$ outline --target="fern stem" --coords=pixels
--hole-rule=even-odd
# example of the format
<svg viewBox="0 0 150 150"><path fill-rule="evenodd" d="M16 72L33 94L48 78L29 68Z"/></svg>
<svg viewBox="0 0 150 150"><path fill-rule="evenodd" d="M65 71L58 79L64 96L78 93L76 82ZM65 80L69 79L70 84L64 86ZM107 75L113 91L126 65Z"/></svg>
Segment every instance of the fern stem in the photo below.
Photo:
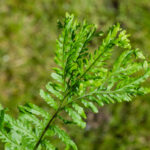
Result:
<svg viewBox="0 0 150 150"><path fill-rule="evenodd" d="M38 147L43 137L48 129L50 125L57 115L60 109L60 107L54 114L51 119L50 119L48 123L44 129L40 137L35 146L33 150L36 150Z"/></svg>
<svg viewBox="0 0 150 150"><path fill-rule="evenodd" d="M96 65L95 64L102 55L104 53L101 53L93 62L85 71L80 77L79 79L82 79L80 78L84 77L84 75L94 66L92 65Z"/></svg>
<svg viewBox="0 0 150 150"><path fill-rule="evenodd" d="M52 122L57 116L59 112L60 110L61 112L61 106L63 105L64 101L70 92L69 90L65 95L63 99L62 100L62 101L59 106L59 107L51 118L48 122L46 126L42 132L40 137L35 146L33 150L36 150L40 144L43 137L50 126Z"/></svg>

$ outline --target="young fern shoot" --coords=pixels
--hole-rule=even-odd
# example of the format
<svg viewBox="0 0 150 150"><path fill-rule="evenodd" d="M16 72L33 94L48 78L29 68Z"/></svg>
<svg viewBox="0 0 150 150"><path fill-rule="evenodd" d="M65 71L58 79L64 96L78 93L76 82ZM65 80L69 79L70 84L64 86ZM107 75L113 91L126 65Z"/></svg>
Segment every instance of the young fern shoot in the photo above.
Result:
<svg viewBox="0 0 150 150"><path fill-rule="evenodd" d="M66 14L64 21L64 23L58 22L59 26L62 30L62 32L57 41L57 47L55 61L58 67L53 69L54 71L50 76L54 79L46 85L46 90L40 89L40 95L53 110L53 114L51 114L42 108L34 104L30 103L23 106L18 106L19 110L19 116L16 120L7 114L5 109L0 106L0 140L5 143L5 150L54 150L59 149L50 141L51 137L56 136L65 144L66 150L72 149L77 150L78 149L75 143L70 138L65 131L60 128L56 123L56 119L63 121L64 124L70 122L75 124L82 128L86 128L86 123L85 121L86 117L85 108L91 109L94 113L98 113L98 104L101 108L105 104L117 102L130 101L137 95L142 95L149 92L149 88L143 87L142 84L150 75L150 69L149 64L140 50L132 48L125 30L121 29L119 24L115 25L111 27L100 45L93 53L88 51L88 46L92 39L97 36L96 26L93 24L88 24L85 20L82 24L75 20L73 15ZM112 65L112 67L108 66L108 61L112 55L113 51L118 47L123 50L122 54L118 57ZM63 117L61 112L64 112L70 117L70 121Z"/></svg>

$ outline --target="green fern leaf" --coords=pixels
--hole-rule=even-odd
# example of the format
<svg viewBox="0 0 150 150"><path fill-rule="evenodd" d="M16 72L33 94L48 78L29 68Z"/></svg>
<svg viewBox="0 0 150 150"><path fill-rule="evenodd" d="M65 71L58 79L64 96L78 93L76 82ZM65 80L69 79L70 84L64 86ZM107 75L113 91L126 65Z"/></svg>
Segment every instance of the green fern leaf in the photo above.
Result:
<svg viewBox="0 0 150 150"><path fill-rule="evenodd" d="M77 150L77 148L75 144L69 137L65 131L60 129L58 126L51 126L50 129L53 130L56 135L58 135L58 136L66 145L70 145L74 150Z"/></svg>
<svg viewBox="0 0 150 150"><path fill-rule="evenodd" d="M51 97L50 96L47 92L45 92L42 90L40 90L40 95L47 103L48 104L56 110L58 109L58 106L55 100Z"/></svg>
<svg viewBox="0 0 150 150"><path fill-rule="evenodd" d="M53 72L51 75L53 82L48 82L46 86L47 91L43 90L40 90L40 95L51 108L51 111L47 111L37 105L29 103L23 106L18 106L19 110L19 115L17 119L12 118L10 115L6 114L6 110L0 105L0 140L5 143L5 150L56 150L55 146L51 143L50 138L57 135L62 142L66 145L65 149L68 150L71 148L77 150L77 146L75 144L69 137L66 132L55 125L57 119L61 120L64 124L75 124L82 128L86 128L85 118L86 120L86 109L90 109L95 113L99 112L97 106L101 107L105 104L127 101L131 101L135 96L150 93L150 88L142 85L150 76L150 66L142 52L138 49L133 49L130 44L129 35L118 24L111 27L105 35L102 31L96 31L96 26L85 21L82 23L75 19L73 15L66 14L64 21L64 23L58 22L59 27L63 30L57 41L57 47L55 61L58 67L53 68ZM103 34L104 37L99 47L94 51L90 51L88 47L93 38L99 35ZM110 60L114 50L117 47L123 50L119 57L111 64ZM71 118L69 121L68 117Z"/></svg>

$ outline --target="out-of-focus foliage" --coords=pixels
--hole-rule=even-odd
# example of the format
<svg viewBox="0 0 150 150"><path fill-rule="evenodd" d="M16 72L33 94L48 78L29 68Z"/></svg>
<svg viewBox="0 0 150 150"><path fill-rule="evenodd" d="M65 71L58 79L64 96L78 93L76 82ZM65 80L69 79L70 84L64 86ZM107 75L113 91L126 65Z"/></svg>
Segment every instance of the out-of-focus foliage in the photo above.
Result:
<svg viewBox="0 0 150 150"><path fill-rule="evenodd" d="M54 65L50 58L54 56L55 41L57 33L56 23L57 19L63 17L66 11L73 13L82 20L84 18L88 18L88 21L96 23L100 29L105 30L113 24L119 21L123 27L124 27L132 34L131 41L134 42L135 47L138 47L143 50L149 57L150 43L149 41L150 37L150 4L149 0L80 0L65 0L67 1L59 0L40 0L36 1L32 0L1 0L0 3L0 101L16 113L16 105L19 103L23 103L26 101L33 101L41 105L43 105L38 96L39 89L49 78L45 72L51 72L51 66L55 66ZM101 113L97 116L90 117L88 124L89 127L85 133L76 136L75 132L72 133L77 142L80 149L94 150L105 149L117 149L121 150L128 149L141 149L146 150L150 149L150 145L149 141L150 137L149 127L150 121L149 117L150 113L150 108L149 98L148 96L129 104L121 104L102 109L102 115ZM93 48L98 41L93 41ZM119 52L115 54L118 55Z"/></svg>

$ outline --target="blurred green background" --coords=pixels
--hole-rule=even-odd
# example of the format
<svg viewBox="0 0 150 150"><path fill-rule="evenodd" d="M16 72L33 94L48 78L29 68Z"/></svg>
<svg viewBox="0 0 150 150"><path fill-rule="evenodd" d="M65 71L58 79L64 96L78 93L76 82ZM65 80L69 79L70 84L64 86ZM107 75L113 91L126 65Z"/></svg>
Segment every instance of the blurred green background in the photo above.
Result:
<svg viewBox="0 0 150 150"><path fill-rule="evenodd" d="M17 113L17 105L22 104L28 101L31 101L43 107L45 106L39 95L39 89L43 87L49 81L50 77L51 68L55 65L53 61L54 53L56 46L55 41L58 36L59 32L57 28L57 19L62 19L65 15L66 12L74 13L76 17L82 21L85 17L89 22L97 24L99 29L105 31L116 22L120 22L122 27L126 29L132 35L130 37L133 47L140 47L149 60L150 52L150 0L0 0L0 101L4 106L8 107L13 116ZM99 114L93 115L92 113L88 113L87 127L84 131L78 128L67 127L71 135L77 144L80 150L150 150L150 95L146 95L146 96L138 98L131 103L127 103L108 105L100 109ZM0 149L3 149L3 145L0 143Z"/></svg>

